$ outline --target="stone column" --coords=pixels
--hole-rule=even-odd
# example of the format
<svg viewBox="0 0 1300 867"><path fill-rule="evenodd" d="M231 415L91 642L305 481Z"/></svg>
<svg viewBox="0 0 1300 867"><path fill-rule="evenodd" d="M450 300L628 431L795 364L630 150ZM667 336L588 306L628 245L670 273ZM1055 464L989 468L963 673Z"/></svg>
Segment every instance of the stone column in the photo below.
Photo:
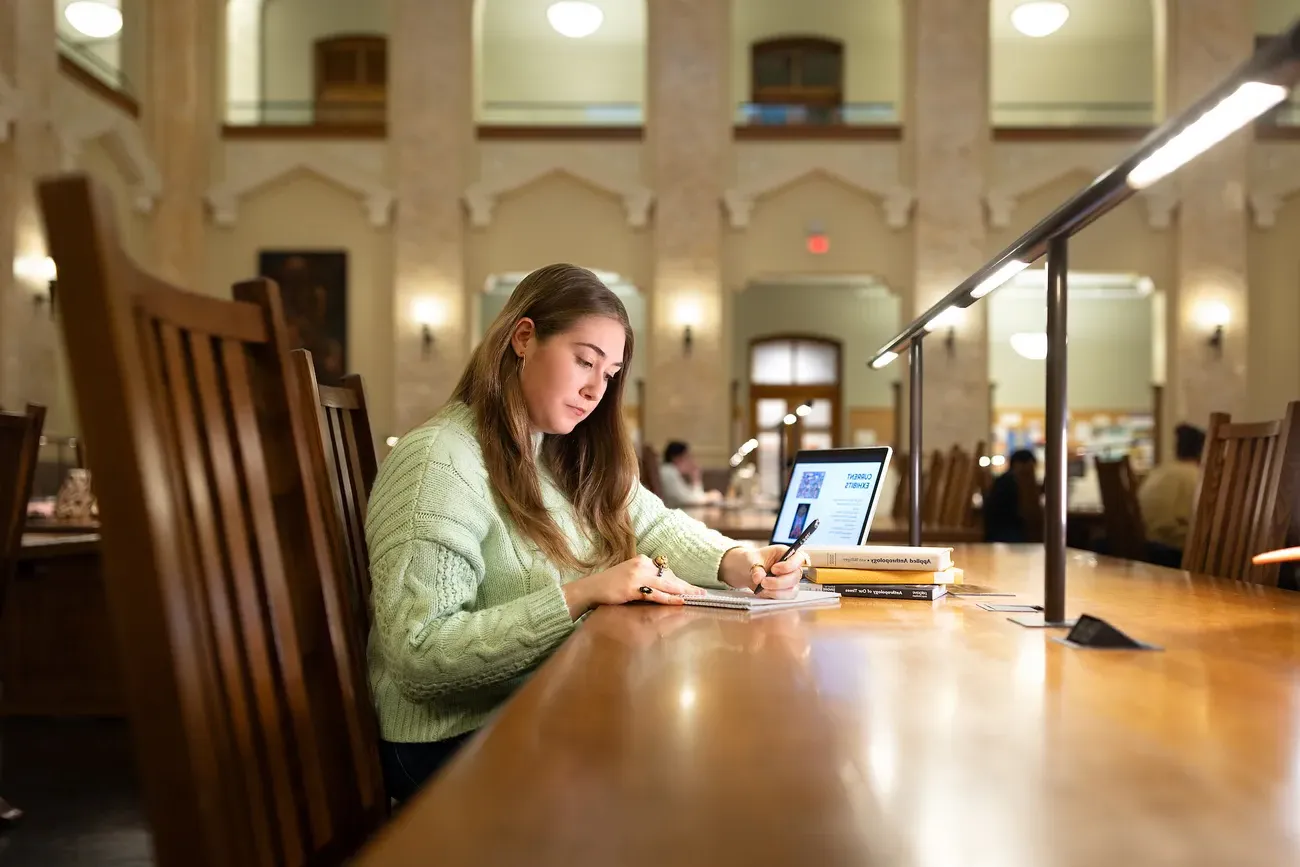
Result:
<svg viewBox="0 0 1300 867"><path fill-rule="evenodd" d="M164 3L148 3L145 10L147 50L146 76L141 99L142 125L160 172L162 188L153 216L153 269L161 278L194 292L203 287L206 237L204 196L210 184L210 169L217 137L217 49L224 40L224 6L217 0L170 0ZM210 291L228 291L228 287L214 287Z"/></svg>
<svg viewBox="0 0 1300 867"><path fill-rule="evenodd" d="M916 200L913 220L914 280L903 314L910 322L987 261L983 200L990 143L989 114L989 0L906 0L905 43L907 99L904 108L903 154ZM925 343L923 434L926 452L958 444L970 450L978 440L987 440L990 432L988 354L986 330L987 304L987 300L967 309L955 332L955 346L949 354L938 332Z"/></svg>
<svg viewBox="0 0 1300 867"><path fill-rule="evenodd" d="M724 332L721 200L729 172L732 129L730 102L730 0L648 0L647 93L645 162L655 195L653 282L651 287L646 440L659 448L669 439L687 440L706 465L719 464L729 456L728 337ZM688 354L683 343L684 325L691 323L693 343Z"/></svg>
<svg viewBox="0 0 1300 867"><path fill-rule="evenodd" d="M1169 349L1165 406L1166 432L1183 420L1204 427L1212 411L1228 411L1239 417L1246 405L1249 312L1247 275L1248 229L1246 206L1248 156L1252 133L1245 129L1179 170L1175 179L1181 195L1176 228L1176 284L1169 293L1167 345ZM1166 103L1171 113L1181 112L1223 79L1253 51L1254 23L1252 3L1225 3L1218 0L1165 0ZM1231 314L1220 353L1208 345L1210 329L1205 321L1207 309L1222 305Z"/></svg>
<svg viewBox="0 0 1300 867"><path fill-rule="evenodd" d="M463 193L471 179L470 168L475 152L473 113L473 0L393 0L389 44L388 130L393 188L397 191L397 207L393 230L394 270L394 433L403 433L424 420L450 396L466 363L470 346L468 293L465 286ZM427 357L422 347L420 319L430 321L435 340Z"/></svg>
<svg viewBox="0 0 1300 867"><path fill-rule="evenodd" d="M0 72L12 88L20 107L6 142L0 144L0 316L0 401L6 410L21 411L27 401L47 406L46 429L60 433L68 432L70 410L59 386L59 342L49 303L48 280L40 274L47 250L34 184L38 177L59 171L58 143L50 122L50 110L58 75L57 54L54 50L54 7L44 0L14 0L0 5Z"/></svg>

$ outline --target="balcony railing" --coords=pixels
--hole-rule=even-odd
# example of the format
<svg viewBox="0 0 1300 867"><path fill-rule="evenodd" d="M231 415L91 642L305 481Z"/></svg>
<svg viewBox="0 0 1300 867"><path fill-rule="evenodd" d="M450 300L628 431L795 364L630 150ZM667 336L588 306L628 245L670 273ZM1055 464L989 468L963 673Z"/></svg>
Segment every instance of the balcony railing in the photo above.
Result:
<svg viewBox="0 0 1300 867"><path fill-rule="evenodd" d="M638 128L644 123L642 104L629 102L588 103L572 102L492 101L481 106L479 123L486 126L515 127L549 127ZM993 126L1001 128L1143 128L1153 126L1154 106L1148 102L1108 103L1004 102L992 106ZM737 105L733 119L735 126L754 129L894 128L900 123L896 105L888 102L849 103L822 108L796 104L760 104L745 102ZM225 124L230 127L274 127L383 126L386 108L380 103L333 106L323 111L312 100L273 100L227 103ZM121 73L82 46L61 40L60 51L107 86L129 95L132 88ZM1300 128L1300 101L1289 101L1272 110L1265 120L1271 127Z"/></svg>
<svg viewBox="0 0 1300 867"><path fill-rule="evenodd" d="M1290 100L1267 114L1264 120L1265 125L1280 128L1293 128L1300 127L1300 100L1294 94Z"/></svg>
<svg viewBox="0 0 1300 867"><path fill-rule="evenodd" d="M1047 257L1046 455L1045 476L1046 485L1044 608L1042 619L1014 619L1023 626L1067 627L1073 624L1066 620L1065 575L1067 464L1067 262L1069 238L1135 194L1176 170L1285 101L1300 78L1300 23L1298 19L1284 34L1264 44L1230 76L1180 115L1168 120L1144 137L1132 153L1062 204L893 337L869 362L873 369L885 368L906 351L909 364L911 545L920 545L921 525L923 338L950 308L968 308L1004 284L1039 258Z"/></svg>
<svg viewBox="0 0 1300 867"><path fill-rule="evenodd" d="M315 102L306 100L294 101L285 100L281 101L236 101L227 103L225 122L227 126L310 126L319 123ZM383 122L382 108L376 114L375 121Z"/></svg>
<svg viewBox="0 0 1300 867"><path fill-rule="evenodd" d="M898 124L898 114L894 103L880 102L845 103L832 106L812 106L804 104L784 104L743 102L738 105L734 121L737 126L821 127L830 126L890 126Z"/></svg>
<svg viewBox="0 0 1300 867"><path fill-rule="evenodd" d="M994 127L1007 128L1066 127L1148 127L1154 124L1155 108L1152 102L1052 102L1004 101L994 103L991 108L991 122Z"/></svg>
<svg viewBox="0 0 1300 867"><path fill-rule="evenodd" d="M608 127L638 127L643 124L644 112L640 102L580 102L558 101L487 101L481 107L479 120L480 124L502 126L579 126Z"/></svg>

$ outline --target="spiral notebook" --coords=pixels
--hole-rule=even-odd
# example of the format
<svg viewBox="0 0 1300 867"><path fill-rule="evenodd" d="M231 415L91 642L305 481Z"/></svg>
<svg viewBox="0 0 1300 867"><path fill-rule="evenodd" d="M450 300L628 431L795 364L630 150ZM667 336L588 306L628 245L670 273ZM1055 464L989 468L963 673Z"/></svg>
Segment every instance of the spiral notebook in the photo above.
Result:
<svg viewBox="0 0 1300 867"><path fill-rule="evenodd" d="M840 597L838 593L821 590L799 590L796 597L788 599L775 599L758 596L748 590L717 590L706 590L705 595L683 597L685 605L738 610L759 610L766 611L791 608L818 607L833 607L839 605Z"/></svg>

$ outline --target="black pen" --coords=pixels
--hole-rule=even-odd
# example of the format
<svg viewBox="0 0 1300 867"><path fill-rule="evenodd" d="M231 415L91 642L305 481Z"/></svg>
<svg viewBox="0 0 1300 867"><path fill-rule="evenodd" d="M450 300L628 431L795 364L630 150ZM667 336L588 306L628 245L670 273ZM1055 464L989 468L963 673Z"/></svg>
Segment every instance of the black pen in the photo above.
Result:
<svg viewBox="0 0 1300 867"><path fill-rule="evenodd" d="M817 528L819 524L819 520L814 518L808 525L788 550L777 562L777 564L784 562L792 557L805 543L810 536ZM754 592L758 592L762 590L761 581Z"/></svg>

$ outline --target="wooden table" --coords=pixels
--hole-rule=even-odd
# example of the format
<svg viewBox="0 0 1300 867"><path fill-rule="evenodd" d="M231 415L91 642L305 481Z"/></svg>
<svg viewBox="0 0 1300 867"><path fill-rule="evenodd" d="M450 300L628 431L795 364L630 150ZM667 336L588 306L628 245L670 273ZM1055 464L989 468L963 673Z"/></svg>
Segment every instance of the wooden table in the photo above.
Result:
<svg viewBox="0 0 1300 867"><path fill-rule="evenodd" d="M741 541L768 541L777 516L775 509L745 508L694 507L681 510L729 538ZM909 537L907 520L897 521L889 514L876 514L868 539L868 544L907 544ZM977 542L982 540L982 531L978 528L947 528L924 526L922 536L925 544L952 544Z"/></svg>
<svg viewBox="0 0 1300 867"><path fill-rule="evenodd" d="M1071 552L1069 556L1069 613L1095 613L1164 652L1076 650L1052 641L1063 632L1023 629L967 598L927 602L844 600L840 609L749 616L725 612L633 606L597 610L431 785L402 810L356 862L367 867L428 864L629 865L988 865L992 867L1071 865L1300 865L1300 595ZM1042 549L983 546L957 550L970 582L1000 586L1041 602Z"/></svg>
<svg viewBox="0 0 1300 867"><path fill-rule="evenodd" d="M0 618L0 681L3 685L0 715L118 715L123 712L112 633L102 578L99 535L95 534L25 533L16 572L6 592Z"/></svg>

